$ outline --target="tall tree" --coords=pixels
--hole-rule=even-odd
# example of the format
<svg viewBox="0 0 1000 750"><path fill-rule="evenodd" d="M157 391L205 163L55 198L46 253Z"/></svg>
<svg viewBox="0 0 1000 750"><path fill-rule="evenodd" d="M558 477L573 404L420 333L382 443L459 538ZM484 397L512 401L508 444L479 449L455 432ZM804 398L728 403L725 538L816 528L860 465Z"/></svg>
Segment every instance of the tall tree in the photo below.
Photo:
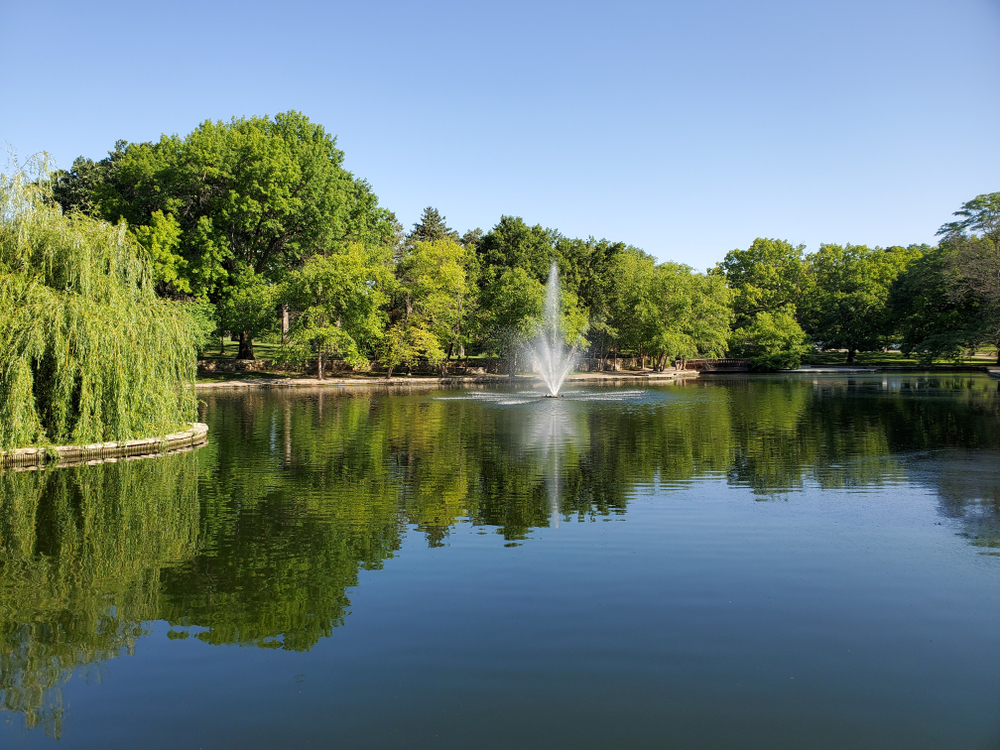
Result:
<svg viewBox="0 0 1000 750"><path fill-rule="evenodd" d="M545 229L540 225L530 226L520 217L502 216L499 222L475 245L482 273L481 282L486 284L503 274L506 269L522 268L539 283L544 283L547 278L551 262L556 255L554 245L559 236L556 231ZM559 263L561 276L572 276L566 274L563 264Z"/></svg>
<svg viewBox="0 0 1000 750"><path fill-rule="evenodd" d="M732 318L730 293L721 277L697 274L688 266L669 262L657 264L651 256L631 248L618 255L613 268L615 283L612 307L613 322L621 345L643 358L651 354L657 367L663 367L667 359L702 355L719 356L725 349Z"/></svg>
<svg viewBox="0 0 1000 750"><path fill-rule="evenodd" d="M933 255L934 268L922 269L922 275L913 277L912 283L932 286L944 296L939 299L924 299L920 308L913 310L909 319L915 330L921 330L924 344L913 344L929 352L953 353L956 347L965 348L988 342L996 346L1000 365L1000 193L981 194L967 202L954 214L959 220L946 223L937 231L942 238L939 251ZM933 320L925 320L927 308L944 307ZM912 306L916 300L907 300Z"/></svg>
<svg viewBox="0 0 1000 750"><path fill-rule="evenodd" d="M793 315L801 303L808 286L807 264L803 256L804 245L794 246L784 240L757 238L747 250L732 250L717 267L725 276L727 285L734 290L733 306L736 318L735 323L738 327L752 325L755 316L761 312L773 312L790 309Z"/></svg>
<svg viewBox="0 0 1000 750"><path fill-rule="evenodd" d="M982 194L963 204L960 210L953 213L960 219L942 225L937 234L943 235L947 238L964 237L969 235L978 236L987 240L996 248L1000 243L1000 192Z"/></svg>
<svg viewBox="0 0 1000 750"><path fill-rule="evenodd" d="M301 270L293 272L286 283L286 298L299 313L290 331L293 357L300 360L315 354L317 358L317 374L321 380L324 375L326 363L332 354L340 357L353 367L364 366L380 342L386 323L385 309L392 280L384 249L370 248L360 243L352 243L342 251L310 258Z"/></svg>
<svg viewBox="0 0 1000 750"><path fill-rule="evenodd" d="M534 278L522 267L506 269L489 279L481 292L481 299L488 300L488 304L481 307L479 323L480 333L485 349L508 360L508 372L512 378L519 368L520 352L526 341L535 331L542 312L545 289L541 282Z"/></svg>
<svg viewBox="0 0 1000 750"><path fill-rule="evenodd" d="M413 229L408 236L408 241L412 244L420 242L434 242L447 240L458 242L460 238L458 232L447 226L445 217L440 214L436 208L429 206L424 209L418 222L414 224Z"/></svg>
<svg viewBox="0 0 1000 750"><path fill-rule="evenodd" d="M175 288L218 301L229 293L229 287L245 277L244 268L273 285L314 254L335 251L356 240L368 244L391 244L397 227L391 213L380 207L369 185L343 168L343 153L323 127L292 110L275 116L234 119L227 123L206 121L186 137L163 136L158 143L120 144L97 168L81 162L59 183L65 201L83 205L76 193L89 189L93 211L109 221L124 219L133 227L155 226L158 214L175 222L180 231L173 252L184 261L176 264ZM95 183L87 189L85 179Z"/></svg>
<svg viewBox="0 0 1000 750"><path fill-rule="evenodd" d="M402 317L414 324L425 326L436 338L441 349L447 352L447 356L464 352L464 345L468 342L470 330L469 320L475 309L473 266L473 252L452 240L418 241L408 249L399 266L400 290L403 297Z"/></svg>
<svg viewBox="0 0 1000 750"><path fill-rule="evenodd" d="M895 330L888 306L890 287L900 273L922 253L918 247L870 248L863 246L825 244L810 259L810 268L816 284L805 307L806 331L825 349L847 349L847 363L854 364L857 352L881 349L890 343Z"/></svg>
<svg viewBox="0 0 1000 750"><path fill-rule="evenodd" d="M996 320L985 298L970 292L955 269L957 262L955 248L946 243L936 248L925 248L922 256L911 263L892 285L889 300L889 307L901 336L900 342L902 351L906 354L916 353L923 363L929 364L933 359L944 357L956 359L966 350L986 343L997 344Z"/></svg>

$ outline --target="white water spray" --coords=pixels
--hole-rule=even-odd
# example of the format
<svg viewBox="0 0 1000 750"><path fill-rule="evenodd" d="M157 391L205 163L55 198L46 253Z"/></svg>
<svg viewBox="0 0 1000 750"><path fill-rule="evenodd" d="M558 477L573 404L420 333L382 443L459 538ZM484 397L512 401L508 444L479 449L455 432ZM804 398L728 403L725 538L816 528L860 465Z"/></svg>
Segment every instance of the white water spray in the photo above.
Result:
<svg viewBox="0 0 1000 750"><path fill-rule="evenodd" d="M543 311L542 329L532 345L531 352L534 363L546 385L550 396L557 397L562 384L572 369L576 359L576 347L568 348L564 345L560 328L560 293L557 264L553 261L551 265L546 290L546 296Z"/></svg>

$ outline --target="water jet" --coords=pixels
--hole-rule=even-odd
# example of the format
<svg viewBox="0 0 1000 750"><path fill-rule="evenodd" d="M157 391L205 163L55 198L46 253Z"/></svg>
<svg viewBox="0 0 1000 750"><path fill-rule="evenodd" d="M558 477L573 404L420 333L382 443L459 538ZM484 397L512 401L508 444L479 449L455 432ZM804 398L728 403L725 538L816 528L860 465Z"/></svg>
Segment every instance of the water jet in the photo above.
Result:
<svg viewBox="0 0 1000 750"><path fill-rule="evenodd" d="M548 389L548 397L558 397L561 386L574 365L576 357L576 347L566 348L560 328L560 291L557 264L552 260L546 288L546 295L543 310L542 327L531 348L532 359Z"/></svg>

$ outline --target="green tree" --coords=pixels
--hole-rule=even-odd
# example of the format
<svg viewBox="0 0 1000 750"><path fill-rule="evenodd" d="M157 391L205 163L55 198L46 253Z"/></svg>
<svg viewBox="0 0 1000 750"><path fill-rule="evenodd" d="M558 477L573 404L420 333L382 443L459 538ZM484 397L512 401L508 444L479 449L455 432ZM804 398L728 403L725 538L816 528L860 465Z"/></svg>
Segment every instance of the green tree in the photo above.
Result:
<svg viewBox="0 0 1000 750"><path fill-rule="evenodd" d="M965 237L970 235L982 237L987 240L996 248L1000 244L1000 192L982 194L963 204L960 210L953 214L962 218L958 220L944 224L938 231L937 235L942 235L946 238Z"/></svg>
<svg viewBox="0 0 1000 750"><path fill-rule="evenodd" d="M438 366L444 361L446 354L437 338L424 322L416 318L399 320L388 328L379 345L379 360L387 369L387 378L391 378L394 369L402 365L409 367L416 365L420 359L424 359L432 366Z"/></svg>
<svg viewBox="0 0 1000 750"><path fill-rule="evenodd" d="M154 296L150 264L132 241L123 225L116 226L79 214L64 215L51 195L51 181L43 163L0 177L0 450L38 443L89 443L145 437L172 432L195 415L194 405L195 331L191 318L180 305Z"/></svg>
<svg viewBox="0 0 1000 750"><path fill-rule="evenodd" d="M687 266L670 262L657 265L654 258L634 249L626 249L618 255L612 273L615 283L611 308L614 327L618 334L619 343L642 358L651 354L657 366L662 368L669 358L699 356L719 356L725 349L732 317L730 293L721 277L696 274Z"/></svg>
<svg viewBox="0 0 1000 750"><path fill-rule="evenodd" d="M815 286L803 311L807 331L814 340L821 343L823 349L847 349L847 363L854 364L857 352L881 349L891 343L895 330L888 306L890 287L900 273L922 253L918 247L871 248L860 246L826 244L808 259Z"/></svg>
<svg viewBox="0 0 1000 750"><path fill-rule="evenodd" d="M508 360L508 372L512 378L518 370L520 352L528 339L536 330L541 315L545 291L541 282L531 276L524 268L517 267L507 269L490 279L481 293L481 299L488 300L488 305L482 306L479 320L481 336L487 351Z"/></svg>
<svg viewBox="0 0 1000 750"><path fill-rule="evenodd" d="M791 309L793 314L801 303L808 286L807 264L803 256L804 245L794 246L784 240L757 238L747 250L732 250L716 268L725 276L727 285L734 290L733 306L736 326L741 327L752 325L754 317L761 312L772 312Z"/></svg>
<svg viewBox="0 0 1000 750"><path fill-rule="evenodd" d="M457 352L461 357L469 337L469 319L475 312L474 280L472 276L474 260L472 251L449 239L417 242L408 248L399 265L400 291L403 298L403 317L424 327L437 339L438 347L446 351L448 357Z"/></svg>
<svg viewBox="0 0 1000 750"><path fill-rule="evenodd" d="M388 299L387 290L391 281L385 250L369 248L359 243L353 243L339 253L312 256L302 269L291 274L286 285L287 298L299 313L290 331L292 351L298 353L296 358L303 359L303 353L316 354L318 378L323 379L326 360L333 355L341 357L352 367L362 367L368 364L368 353L374 351L382 335L386 319L385 309Z"/></svg>
<svg viewBox="0 0 1000 750"><path fill-rule="evenodd" d="M132 234L138 245L146 251L152 267L153 279L159 293L163 296L179 293L191 293L190 280L183 275L184 269L188 264L176 251L179 247L182 232L179 224L173 215L157 210L151 214L149 224L133 227Z"/></svg>
<svg viewBox="0 0 1000 750"><path fill-rule="evenodd" d="M972 318L966 318L966 324L959 326L969 334L966 344L973 344L987 341L997 347L1000 364L1000 192L980 195L965 204L954 214L961 219L943 225L937 233L942 236L940 257L945 260L944 274L947 302L955 311L975 311ZM956 321L951 315L953 327Z"/></svg>
<svg viewBox="0 0 1000 750"><path fill-rule="evenodd" d="M415 223L413 229L407 237L409 243L448 241L458 242L460 238L458 232L447 226L445 217L440 214L436 208L428 206L424 209L418 222Z"/></svg>
<svg viewBox="0 0 1000 750"><path fill-rule="evenodd" d="M276 320L275 311L279 301L279 289L249 267L245 267L238 273L234 274L232 281L218 305L218 315L222 329L238 334L239 346L237 359L255 360L253 340L262 334L274 328Z"/></svg>
<svg viewBox="0 0 1000 750"><path fill-rule="evenodd" d="M766 371L799 368L802 357L810 349L807 337L789 309L785 308L774 312L762 311L756 314L749 326L739 328L733 332L730 344L730 351L733 356L750 358L751 369Z"/></svg>
<svg viewBox="0 0 1000 750"><path fill-rule="evenodd" d="M955 264L955 249L946 244L936 248L925 248L922 257L916 259L897 278L890 291L889 307L901 336L901 350L906 354L917 353L924 364L941 357L958 359L964 351L986 342L994 343L997 339L992 317L984 307L982 300L962 289L953 270Z"/></svg>
<svg viewBox="0 0 1000 750"><path fill-rule="evenodd" d="M334 252L355 241L370 245L390 245L395 241L397 224L392 214L379 206L369 184L343 169L343 153L323 127L292 110L275 116L234 119L227 123L207 121L187 136L163 136L158 143L118 144L109 157L96 165L79 159L72 172L61 175L56 187L65 204L89 209L111 222L124 218L157 258L167 245L151 238L164 236L164 222L174 222L180 231L163 264L164 282L180 292L209 297L214 303L231 294L230 287L246 279L245 268L271 283L280 283L287 273L315 254Z"/></svg>
<svg viewBox="0 0 1000 750"><path fill-rule="evenodd" d="M539 225L530 226L520 217L502 216L499 222L475 246L482 272L481 280L484 285L490 283L509 269L522 269L537 282L544 283L547 277L552 259L557 256L554 247L558 234ZM560 263L560 273L570 279L574 274L565 274L565 270Z"/></svg>
<svg viewBox="0 0 1000 750"><path fill-rule="evenodd" d="M659 317L656 283L656 263L654 258L638 250L630 250L619 254L610 274L615 283L611 294L610 309L614 327L617 332L616 348L623 348L641 355L657 337Z"/></svg>

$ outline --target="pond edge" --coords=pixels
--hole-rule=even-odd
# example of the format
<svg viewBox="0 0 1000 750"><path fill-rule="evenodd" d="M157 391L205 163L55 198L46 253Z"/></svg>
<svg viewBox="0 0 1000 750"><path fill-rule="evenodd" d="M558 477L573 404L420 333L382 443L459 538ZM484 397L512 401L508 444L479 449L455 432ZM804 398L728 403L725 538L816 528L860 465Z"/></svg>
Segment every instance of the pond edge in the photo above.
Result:
<svg viewBox="0 0 1000 750"><path fill-rule="evenodd" d="M208 425L203 423L188 423L191 429L158 437L80 445L59 446L51 448L40 447L24 448L0 453L0 467L35 467L54 462L58 465L82 463L94 461L99 462L111 459L161 454L198 446L207 441Z"/></svg>

